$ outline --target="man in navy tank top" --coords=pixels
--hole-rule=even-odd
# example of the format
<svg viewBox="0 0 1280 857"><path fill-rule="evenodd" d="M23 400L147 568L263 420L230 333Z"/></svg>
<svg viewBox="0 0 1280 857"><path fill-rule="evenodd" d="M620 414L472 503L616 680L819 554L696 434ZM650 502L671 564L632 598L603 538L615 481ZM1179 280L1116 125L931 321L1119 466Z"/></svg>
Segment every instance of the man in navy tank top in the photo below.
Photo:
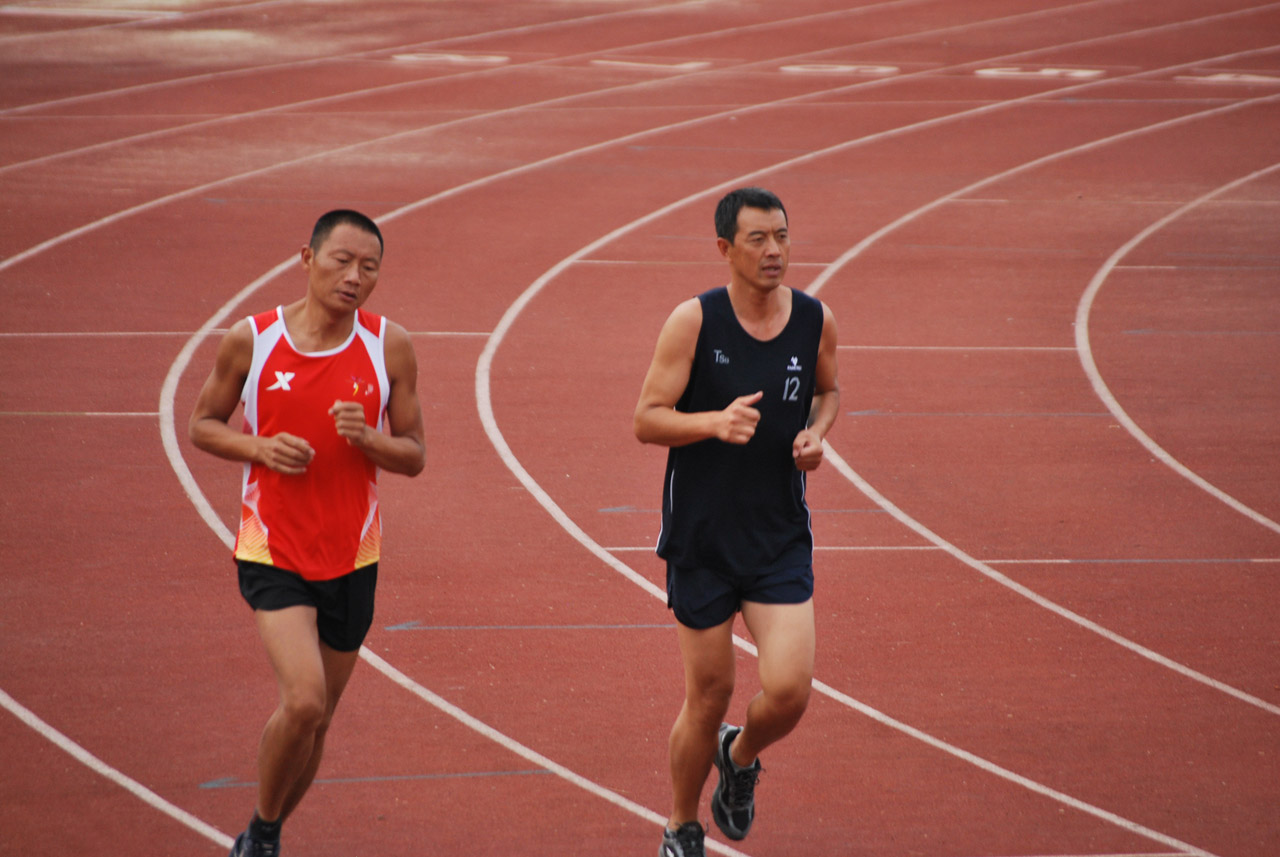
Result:
<svg viewBox="0 0 1280 857"><path fill-rule="evenodd" d="M668 447L658 554L667 562L668 600L676 618L685 672L686 697L669 739L673 803L659 857L703 857L704 831L697 819L700 794L713 764L720 773L711 806L714 823L730 840L744 839L753 823L760 752L790 733L803 715L810 694L815 648L811 527L805 495L806 475L823 461L823 441L839 410L836 324L830 309L817 300L783 285L790 249L787 213L777 195L759 188L741 188L728 193L715 208L716 244L729 269L729 283L678 304L661 329L635 412L634 431L640 441ZM749 702L743 726L723 724L734 688L733 620L739 610L757 646L761 691Z"/></svg>

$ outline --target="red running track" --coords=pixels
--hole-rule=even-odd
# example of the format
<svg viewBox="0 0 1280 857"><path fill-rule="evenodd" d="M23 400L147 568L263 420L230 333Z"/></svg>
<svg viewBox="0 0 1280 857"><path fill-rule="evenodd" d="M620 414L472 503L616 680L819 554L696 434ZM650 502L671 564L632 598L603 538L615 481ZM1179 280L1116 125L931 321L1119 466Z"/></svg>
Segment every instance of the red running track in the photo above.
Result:
<svg viewBox="0 0 1280 857"><path fill-rule="evenodd" d="M669 804L665 737L680 703L679 658L653 552L663 452L634 442L629 418L659 325L675 302L722 281L709 223L713 201L731 185L764 183L788 202L795 242L790 282L828 301L840 322L843 413L810 489L818 544L819 690L800 729L767 756L752 837L712 853L958 857L1197 855L1268 857L1280 852L1280 587L1280 307L1274 287L1280 242L1280 4L1247 0L1057 0L497 3L110 3L0 8L1 357L0 419L14 451L5 457L0 688L0 854L221 854L253 805L254 747L275 689L231 575L227 539L240 470L191 450L183 426L220 331L237 318L299 293L293 250L319 211L349 204L379 217L389 242L382 283L371 304L415 333L430 453L419 480L384 479L387 549L376 624L335 725L321 778L287 830L287 854L651 854ZM750 642L743 637L735 718L754 684Z"/></svg>

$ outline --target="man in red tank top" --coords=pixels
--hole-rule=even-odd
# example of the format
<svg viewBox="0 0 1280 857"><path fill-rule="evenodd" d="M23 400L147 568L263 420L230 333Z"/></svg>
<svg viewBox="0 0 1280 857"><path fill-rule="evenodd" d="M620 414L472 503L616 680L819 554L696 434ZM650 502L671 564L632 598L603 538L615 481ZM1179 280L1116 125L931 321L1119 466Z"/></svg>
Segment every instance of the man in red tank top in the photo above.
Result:
<svg viewBox="0 0 1280 857"><path fill-rule="evenodd" d="M417 364L406 329L361 308L376 286L383 252L382 234L371 219L353 210L335 210L321 216L300 256L308 287L300 301L237 321L221 341L212 371L199 394L189 422L189 437L198 448L245 465L241 521L235 552L242 595L254 610L256 625L278 679L279 703L264 729L258 752L259 786L254 816L231 850L232 857L274 857L279 853L280 827L315 778L329 725L372 620L381 534L377 490L378 470L417 476L426 463L423 424L416 388ZM228 422L239 405L244 405L244 429L232 428Z"/></svg>

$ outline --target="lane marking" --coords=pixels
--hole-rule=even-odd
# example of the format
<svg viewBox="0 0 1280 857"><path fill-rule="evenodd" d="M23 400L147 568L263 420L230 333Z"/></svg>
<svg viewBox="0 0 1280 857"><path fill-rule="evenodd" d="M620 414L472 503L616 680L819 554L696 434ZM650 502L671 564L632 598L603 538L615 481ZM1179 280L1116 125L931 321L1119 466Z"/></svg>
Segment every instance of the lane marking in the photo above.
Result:
<svg viewBox="0 0 1280 857"><path fill-rule="evenodd" d="M1102 77L1106 71L1098 69L1076 69L1045 67L1033 68L1017 66L980 68L974 71L975 76L991 78L1032 79L1065 80L1090 80Z"/></svg>
<svg viewBox="0 0 1280 857"><path fill-rule="evenodd" d="M1044 609L1178 674L1272 714L1280 715L1280 707L1212 678L1125 637L1053 601L994 569L988 563L978 560L931 530L895 505L852 469L834 449L824 443L824 448L832 463L849 481L901 523L954 558L991 580L1011 590Z"/></svg>
<svg viewBox="0 0 1280 857"><path fill-rule="evenodd" d="M1280 76L1267 75L1248 73L1236 73L1220 72L1194 75L1181 75L1173 78L1177 81L1208 84L1238 84L1242 83L1249 84L1280 85Z"/></svg>
<svg viewBox="0 0 1280 857"><path fill-rule="evenodd" d="M160 19L171 19L180 17L185 13L173 11L117 9L80 7L42 8L26 6L5 5L0 7L0 15L13 17L72 18L111 18L147 20Z"/></svg>
<svg viewBox="0 0 1280 857"><path fill-rule="evenodd" d="M392 54L392 60L404 62L436 62L459 65L501 65L510 61L510 57L505 55L496 55L472 54L437 52L417 52Z"/></svg>
<svg viewBox="0 0 1280 857"><path fill-rule="evenodd" d="M590 780L507 736L426 688L407 676L368 648L361 646L360 657L396 684L502 747L585 791L656 825L665 826L667 818ZM743 853L708 837L705 842L706 849L735 857L747 857Z"/></svg>
<svg viewBox="0 0 1280 857"><path fill-rule="evenodd" d="M594 59L590 61L591 65L662 71L687 72L696 71L710 68L712 64L707 61L665 62L649 61L637 61L613 59Z"/></svg>
<svg viewBox="0 0 1280 857"><path fill-rule="evenodd" d="M94 772L128 791L147 805L167 815L206 837L223 848L229 849L234 843L231 837L177 806L116 769L107 764L40 718L0 688L0 705L40 735Z"/></svg>
<svg viewBox="0 0 1280 857"><path fill-rule="evenodd" d="M900 70L899 66L888 65L827 63L803 63L780 66L779 71L784 73L801 74L824 74L885 76L898 74Z"/></svg>
<svg viewBox="0 0 1280 857"><path fill-rule="evenodd" d="M1182 477L1236 511L1273 532L1280 533L1280 524L1236 499L1184 465L1158 444L1132 419L1108 388L1093 357L1089 329L1092 307L1098 293L1116 264L1149 237L1190 211L1223 194L1280 170L1279 163L1266 168L1252 172L1190 201L1149 225L1115 251L1094 275L1079 302L1075 319L1075 332L1078 352L1085 372L1096 393L1117 421L1153 456ZM1242 105L1280 99L1280 95L1243 102Z"/></svg>

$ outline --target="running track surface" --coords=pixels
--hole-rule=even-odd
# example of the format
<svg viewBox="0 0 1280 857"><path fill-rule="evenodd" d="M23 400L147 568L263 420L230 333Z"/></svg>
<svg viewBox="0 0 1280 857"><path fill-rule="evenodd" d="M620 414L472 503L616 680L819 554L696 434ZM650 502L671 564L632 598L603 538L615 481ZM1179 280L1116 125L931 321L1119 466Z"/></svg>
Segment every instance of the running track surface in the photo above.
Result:
<svg viewBox="0 0 1280 857"><path fill-rule="evenodd" d="M629 419L659 326L675 302L724 281L709 222L714 200L733 185L763 183L787 201L794 239L790 283L828 301L839 320L843 412L809 492L818 544L819 684L802 727L766 756L756 831L723 854L965 857L1195 855L1270 857L1280 852L1280 290L1280 4L1249 0L928 0L745 2L221 2L53 0L0 7L0 325L4 572L0 578L0 854L222 855L253 807L254 748L275 690L228 560L240 468L193 451L184 424L221 332L237 318L301 294L296 250L323 209L358 206L383 223L389 248L373 308L413 332L429 441L429 468L419 479L384 478L386 545L377 621L336 721L321 778L285 832L287 855L651 855L669 805L665 736L680 704L679 659L653 545L664 453L634 441ZM755 687L753 651L743 636L733 719Z"/></svg>

